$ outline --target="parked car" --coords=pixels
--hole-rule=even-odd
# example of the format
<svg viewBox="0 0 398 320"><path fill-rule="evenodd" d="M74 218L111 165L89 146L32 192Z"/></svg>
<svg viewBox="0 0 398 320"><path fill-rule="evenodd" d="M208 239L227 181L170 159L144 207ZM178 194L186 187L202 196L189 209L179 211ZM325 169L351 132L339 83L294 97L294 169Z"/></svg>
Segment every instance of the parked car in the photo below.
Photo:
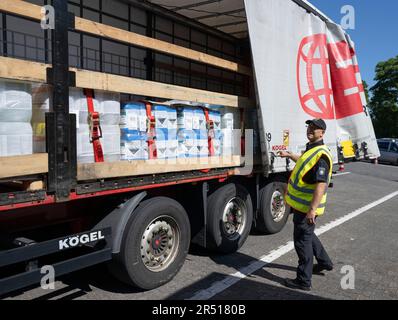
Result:
<svg viewBox="0 0 398 320"><path fill-rule="evenodd" d="M378 139L377 141L381 154L380 159L379 157L379 162L383 162L390 163L396 165L398 165L398 139L386 138L382 139Z"/></svg>

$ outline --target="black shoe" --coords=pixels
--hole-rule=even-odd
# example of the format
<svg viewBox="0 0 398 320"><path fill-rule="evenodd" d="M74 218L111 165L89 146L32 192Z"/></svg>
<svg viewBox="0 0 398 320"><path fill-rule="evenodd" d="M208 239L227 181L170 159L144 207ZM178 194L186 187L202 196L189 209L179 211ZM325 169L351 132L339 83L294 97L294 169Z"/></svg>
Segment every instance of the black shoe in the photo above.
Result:
<svg viewBox="0 0 398 320"><path fill-rule="evenodd" d="M316 274L321 274L323 270L324 271L332 271L334 269L333 265L323 265L318 264L314 265L313 269L313 273Z"/></svg>
<svg viewBox="0 0 398 320"><path fill-rule="evenodd" d="M285 279L284 284L285 286L289 288L302 290L305 291L311 291L311 287L310 286L306 286L301 283L296 279Z"/></svg>

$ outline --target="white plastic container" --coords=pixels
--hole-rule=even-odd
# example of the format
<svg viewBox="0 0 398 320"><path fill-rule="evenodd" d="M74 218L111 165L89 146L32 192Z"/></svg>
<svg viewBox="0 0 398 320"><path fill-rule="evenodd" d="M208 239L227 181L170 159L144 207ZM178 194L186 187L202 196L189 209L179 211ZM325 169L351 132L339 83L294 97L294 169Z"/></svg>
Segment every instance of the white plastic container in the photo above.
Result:
<svg viewBox="0 0 398 320"><path fill-rule="evenodd" d="M240 155L241 153L241 131L237 129L232 130L228 129L222 129L222 156Z"/></svg>
<svg viewBox="0 0 398 320"><path fill-rule="evenodd" d="M52 96L51 87L45 84L33 84L32 87L32 105L33 111L32 118L32 122L45 122L45 113L50 111L50 101L52 100ZM83 97L82 89L73 88L69 88L69 112L77 115L79 117L80 105L76 102ZM77 118L77 123L79 123L79 118Z"/></svg>
<svg viewBox="0 0 398 320"><path fill-rule="evenodd" d="M181 158L197 158L198 156L198 149L196 145L194 146L189 146L183 143L179 143L178 148L178 157Z"/></svg>
<svg viewBox="0 0 398 320"><path fill-rule="evenodd" d="M153 105L152 108L152 114L155 118L156 124L155 122L155 127L158 129L169 129L170 124L169 123L169 111L170 107L165 106L161 105Z"/></svg>
<svg viewBox="0 0 398 320"><path fill-rule="evenodd" d="M193 130L193 126L194 108L192 107L178 107L177 110L177 119L178 129L189 130Z"/></svg>
<svg viewBox="0 0 398 320"><path fill-rule="evenodd" d="M95 91L95 97L99 104L99 110L101 118L101 124L106 125L119 125L120 121L121 106L120 105L120 94L102 91Z"/></svg>
<svg viewBox="0 0 398 320"><path fill-rule="evenodd" d="M121 139L119 126L111 125L102 125L102 131L103 137L100 141L103 149L104 157L104 162L111 162L120 161L121 157L120 146L120 141ZM95 163L93 145L90 141L89 126L81 123L77 131L77 157L79 163Z"/></svg>
<svg viewBox="0 0 398 320"><path fill-rule="evenodd" d="M24 122L28 123L31 121L32 113L32 104L31 85L29 84L18 82L0 80L0 122Z"/></svg>
<svg viewBox="0 0 398 320"><path fill-rule="evenodd" d="M121 145L121 160L126 161L126 160L130 161L137 160L147 160L149 157L148 149L148 145L146 141L138 140L134 140L127 142L126 140L122 140Z"/></svg>
<svg viewBox="0 0 398 320"><path fill-rule="evenodd" d="M152 114L155 118L156 143L157 157L160 159L172 159L177 157L178 153L177 126L178 128L177 113L175 108L169 106L163 105L158 105L154 104L152 107Z"/></svg>
<svg viewBox="0 0 398 320"><path fill-rule="evenodd" d="M110 93L103 91L95 91L93 101L95 111L100 113L100 120L103 137L101 141L103 149L105 162L120 161L120 149L120 95ZM77 154L78 162L85 163L90 163L94 162L93 146L89 137L89 124L87 99L82 88L69 88L69 112L76 114L77 140ZM33 108L32 116L33 138L33 151L36 153L41 153L46 151L45 145L46 141L45 132L45 113L50 111L50 102L52 98L50 87L44 84L33 86L32 95Z"/></svg>
<svg viewBox="0 0 398 320"><path fill-rule="evenodd" d="M50 112L50 102L52 99L52 93L49 85L43 84L33 84L32 87L32 118L31 122L33 130L33 153L42 153L46 152L45 118L46 113ZM76 115L77 127L79 126L79 108L75 102L75 97L80 95L79 89L71 88L70 87L69 106L70 113L74 113Z"/></svg>
<svg viewBox="0 0 398 320"><path fill-rule="evenodd" d="M28 155L33 153L33 149L32 140L33 133L31 124L27 122L0 122L0 157L11 156Z"/></svg>
<svg viewBox="0 0 398 320"><path fill-rule="evenodd" d="M208 157L209 155L209 145L208 136L208 132L209 131L201 129L203 130L194 130L196 133L197 138L197 142L198 156L201 157Z"/></svg>
<svg viewBox="0 0 398 320"><path fill-rule="evenodd" d="M196 130L206 130L207 126L206 117L203 109L199 107L196 107L194 111L193 124L193 129Z"/></svg>
<svg viewBox="0 0 398 320"><path fill-rule="evenodd" d="M222 109L221 120L222 135L221 144L221 152L223 156L240 155L241 153L241 141L240 118L240 113L238 109L226 108Z"/></svg>
<svg viewBox="0 0 398 320"><path fill-rule="evenodd" d="M213 121L214 126L214 130L221 130L221 113L218 111L210 110L209 113L209 118L212 122Z"/></svg>
<svg viewBox="0 0 398 320"><path fill-rule="evenodd" d="M176 130L160 129L156 129L156 144L155 144L157 152L157 158L160 159L172 159L177 157L178 147L177 134Z"/></svg>
<svg viewBox="0 0 398 320"><path fill-rule="evenodd" d="M182 128L178 130L178 157L181 158L191 158L196 157L198 156L197 141L197 136L195 131Z"/></svg>
<svg viewBox="0 0 398 320"><path fill-rule="evenodd" d="M83 89L77 88L70 88L70 106L72 101L73 107L70 107L70 110L78 110L78 124L89 125L89 114L88 109L87 98L84 94ZM103 106L96 97L97 93L95 90L93 100L94 110L100 113L100 120L102 120L103 112Z"/></svg>
<svg viewBox="0 0 398 320"><path fill-rule="evenodd" d="M136 130L130 130L126 128L121 128L121 160L147 160L149 156L148 151L147 134Z"/></svg>
<svg viewBox="0 0 398 320"><path fill-rule="evenodd" d="M147 132L147 120L146 109L144 104L139 102L130 102L125 104L121 108L120 126L125 129L138 131L141 132Z"/></svg>
<svg viewBox="0 0 398 320"><path fill-rule="evenodd" d="M103 146L104 158L105 162L113 162L120 161L121 157L120 146L121 137L120 128L118 125L102 125L103 138L102 141Z"/></svg>
<svg viewBox="0 0 398 320"><path fill-rule="evenodd" d="M93 146L90 142L89 127L87 124L81 124L77 130L77 159L79 163L93 163L94 161L94 157Z"/></svg>
<svg viewBox="0 0 398 320"><path fill-rule="evenodd" d="M238 109L228 108L226 107L222 109L221 120L221 129L239 129L240 127L240 113Z"/></svg>
<svg viewBox="0 0 398 320"><path fill-rule="evenodd" d="M31 85L19 82L0 80L0 156L15 156L33 154L33 132L31 124L32 112L32 106Z"/></svg>

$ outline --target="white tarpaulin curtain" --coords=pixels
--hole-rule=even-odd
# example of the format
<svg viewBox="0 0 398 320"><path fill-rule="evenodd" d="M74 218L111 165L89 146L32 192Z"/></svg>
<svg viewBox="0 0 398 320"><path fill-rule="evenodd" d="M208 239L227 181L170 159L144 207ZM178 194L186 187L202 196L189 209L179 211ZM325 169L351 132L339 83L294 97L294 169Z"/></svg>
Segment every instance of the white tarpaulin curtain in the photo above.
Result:
<svg viewBox="0 0 398 320"><path fill-rule="evenodd" d="M337 144L346 135L361 148L362 143L366 142L370 158L378 157L379 153L372 124L366 109L366 102L353 43L339 26L331 22L326 22L303 8L291 0L245 0L245 4L250 36L261 118L260 129L264 131L262 135L263 163L268 164L272 163L274 172L286 170L286 159L273 158L272 154L279 150L287 149L298 153L305 149L306 139L305 121L314 118L323 118L328 126L325 141L337 161ZM361 156L365 156L363 149Z"/></svg>

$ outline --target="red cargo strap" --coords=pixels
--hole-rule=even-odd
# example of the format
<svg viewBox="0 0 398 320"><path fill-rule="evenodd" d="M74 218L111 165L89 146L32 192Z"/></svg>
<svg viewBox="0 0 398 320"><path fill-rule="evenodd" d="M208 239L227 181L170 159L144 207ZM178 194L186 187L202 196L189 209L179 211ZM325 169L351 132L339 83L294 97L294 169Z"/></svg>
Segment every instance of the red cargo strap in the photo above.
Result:
<svg viewBox="0 0 398 320"><path fill-rule="evenodd" d="M214 156L215 154L213 142L214 136L215 138L214 129L214 121L210 119L209 113L209 109L205 108L203 108L206 120L208 133L208 142L209 154L210 156Z"/></svg>
<svg viewBox="0 0 398 320"><path fill-rule="evenodd" d="M155 140L156 136L155 127L156 121L155 123L155 118L152 114L152 107L151 103L147 102L145 102L146 107L147 123L148 144L149 159L156 159L157 157L157 152Z"/></svg>
<svg viewBox="0 0 398 320"><path fill-rule="evenodd" d="M86 97L88 109L89 117L88 119L90 128L89 127L90 133L90 141L93 145L95 162L104 162L104 156L102 146L100 140L102 137L102 130L100 124L100 114L94 110L94 102L93 104L94 91L91 89L84 89L84 93Z"/></svg>

